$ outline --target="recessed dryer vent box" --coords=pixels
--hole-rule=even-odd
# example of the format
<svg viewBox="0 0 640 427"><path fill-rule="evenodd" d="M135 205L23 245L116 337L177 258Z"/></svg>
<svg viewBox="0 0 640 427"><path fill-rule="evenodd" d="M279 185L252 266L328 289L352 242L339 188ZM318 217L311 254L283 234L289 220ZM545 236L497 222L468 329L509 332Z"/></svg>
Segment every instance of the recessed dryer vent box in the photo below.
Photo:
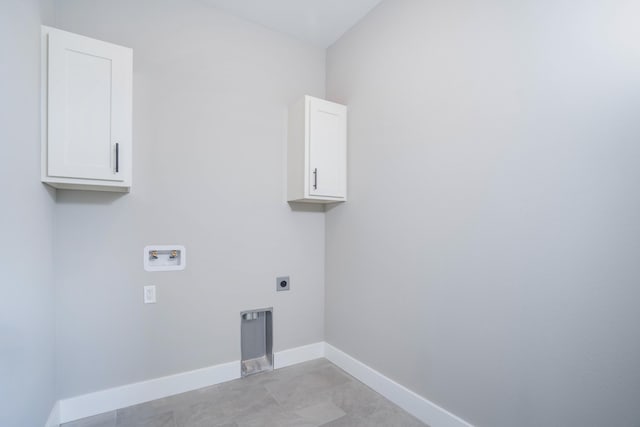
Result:
<svg viewBox="0 0 640 427"><path fill-rule="evenodd" d="M241 312L241 373L242 377L261 372L273 370L273 322L272 320L273 308L262 309L245 311Z"/></svg>
<svg viewBox="0 0 640 427"><path fill-rule="evenodd" d="M186 250L184 246L174 245L164 245L162 246L146 246L144 249L144 269L147 271L175 271L184 270L186 266Z"/></svg>

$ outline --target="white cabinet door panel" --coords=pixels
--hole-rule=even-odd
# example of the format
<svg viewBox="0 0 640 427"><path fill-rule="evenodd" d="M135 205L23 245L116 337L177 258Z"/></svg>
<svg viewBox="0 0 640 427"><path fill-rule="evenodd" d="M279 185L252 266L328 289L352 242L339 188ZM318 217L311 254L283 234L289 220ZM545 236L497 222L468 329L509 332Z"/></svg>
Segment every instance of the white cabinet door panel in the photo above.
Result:
<svg viewBox="0 0 640 427"><path fill-rule="evenodd" d="M341 105L318 99L312 98L310 102L309 114L311 115L309 119L309 174L309 195L342 198L346 197L346 107Z"/></svg>
<svg viewBox="0 0 640 427"><path fill-rule="evenodd" d="M287 145L287 200L291 202L320 203L331 203L346 202L347 195L347 106L306 95L301 99L290 105L289 110Z"/></svg>
<svg viewBox="0 0 640 427"><path fill-rule="evenodd" d="M49 32L48 45L48 176L115 181L123 181L127 178L123 172L123 154L130 152L131 136L131 51L116 45L60 31Z"/></svg>

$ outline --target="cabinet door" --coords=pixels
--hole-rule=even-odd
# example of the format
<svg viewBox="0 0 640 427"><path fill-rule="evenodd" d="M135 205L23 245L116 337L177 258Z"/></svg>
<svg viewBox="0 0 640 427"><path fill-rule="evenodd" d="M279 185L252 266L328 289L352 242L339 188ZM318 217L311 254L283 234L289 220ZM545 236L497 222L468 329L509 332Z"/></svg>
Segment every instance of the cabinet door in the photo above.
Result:
<svg viewBox="0 0 640 427"><path fill-rule="evenodd" d="M346 117L346 107L341 105L319 99L311 98L309 108L309 194L315 196L342 198L346 198L346 140L347 136Z"/></svg>
<svg viewBox="0 0 640 427"><path fill-rule="evenodd" d="M52 31L48 37L48 162L48 176L115 181L123 181L127 178L125 174L125 163L131 160L124 155L130 153L131 135L132 53L129 49L81 36L60 31Z"/></svg>

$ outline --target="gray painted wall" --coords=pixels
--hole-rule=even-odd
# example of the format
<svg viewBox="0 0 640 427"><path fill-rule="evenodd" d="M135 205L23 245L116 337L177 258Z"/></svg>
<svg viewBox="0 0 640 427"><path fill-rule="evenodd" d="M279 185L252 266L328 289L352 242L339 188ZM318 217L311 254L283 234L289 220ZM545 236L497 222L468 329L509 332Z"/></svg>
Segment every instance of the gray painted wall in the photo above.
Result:
<svg viewBox="0 0 640 427"><path fill-rule="evenodd" d="M54 193L40 183L40 74L40 24L51 17L51 2L34 0L9 0L0 4L0 145L0 179L4 184L0 205L0 240L2 248L0 265L0 426L8 427L43 426L54 403L54 296L52 270L52 232Z"/></svg>
<svg viewBox="0 0 640 427"><path fill-rule="evenodd" d="M323 97L325 80L325 51L230 16L198 0L57 0L55 23L60 28L134 48L134 188L128 195L59 190L55 212L55 270L58 310L57 325L59 396L63 398L115 386L240 359L240 310L274 306L274 351L322 341L324 332L324 216L321 210L293 210L285 201L284 152L287 104L306 93ZM187 268L184 272L148 273L143 270L142 258L143 246L153 244L184 244L188 250ZM158 286L158 304L142 304L142 288L150 283ZM275 293L275 278L279 275L291 275L291 292Z"/></svg>
<svg viewBox="0 0 640 427"><path fill-rule="evenodd" d="M327 212L326 277L326 338L330 343L478 426L640 426L640 285L640 167L640 51L638 21L640 3L625 1L526 1L386 0L327 52L327 97L349 105L349 202Z"/></svg>

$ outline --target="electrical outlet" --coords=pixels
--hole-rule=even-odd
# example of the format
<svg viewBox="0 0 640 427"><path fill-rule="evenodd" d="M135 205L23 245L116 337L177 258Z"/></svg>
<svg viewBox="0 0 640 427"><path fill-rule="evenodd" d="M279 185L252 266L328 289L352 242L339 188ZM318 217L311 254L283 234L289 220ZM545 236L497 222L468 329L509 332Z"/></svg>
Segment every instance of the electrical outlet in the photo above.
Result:
<svg viewBox="0 0 640 427"><path fill-rule="evenodd" d="M277 291L288 291L290 288L290 280L289 276L284 276L282 277L277 277L276 280L276 285Z"/></svg>
<svg viewBox="0 0 640 427"><path fill-rule="evenodd" d="M156 297L156 286L154 285L150 285L148 286L144 286L144 303L147 304L154 304L157 302Z"/></svg>

